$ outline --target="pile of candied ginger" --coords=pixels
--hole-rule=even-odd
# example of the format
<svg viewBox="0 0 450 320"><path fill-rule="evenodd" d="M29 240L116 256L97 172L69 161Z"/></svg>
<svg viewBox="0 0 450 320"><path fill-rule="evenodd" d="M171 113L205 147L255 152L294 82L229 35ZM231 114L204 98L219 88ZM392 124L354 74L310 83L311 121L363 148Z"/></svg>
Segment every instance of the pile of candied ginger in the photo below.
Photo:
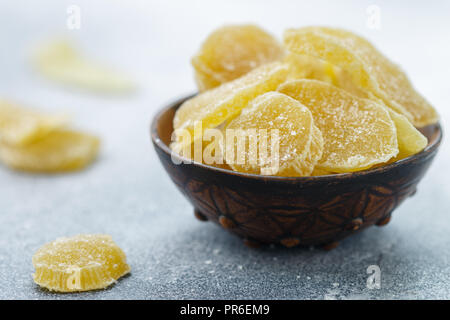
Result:
<svg viewBox="0 0 450 320"><path fill-rule="evenodd" d="M177 111L173 121L174 131L171 148L186 158L194 159L193 145L200 145L204 156L207 152L217 161L207 164L244 173L284 176L310 176L359 171L394 162L422 151L427 146L427 138L417 129L438 122L438 116L435 110L413 87L406 74L365 39L348 31L325 27L307 27L285 31L282 44L265 31L254 25L224 26L210 34L192 60L196 79L200 93L182 104ZM271 145L271 130L277 129L277 158L278 164L276 172L267 170L267 153L260 148L252 148L250 138L245 141L243 154L228 156L231 147L237 147L238 141L229 139L215 141L210 137L204 139L208 129L218 129L226 137L233 129L253 133L259 147Z"/></svg>

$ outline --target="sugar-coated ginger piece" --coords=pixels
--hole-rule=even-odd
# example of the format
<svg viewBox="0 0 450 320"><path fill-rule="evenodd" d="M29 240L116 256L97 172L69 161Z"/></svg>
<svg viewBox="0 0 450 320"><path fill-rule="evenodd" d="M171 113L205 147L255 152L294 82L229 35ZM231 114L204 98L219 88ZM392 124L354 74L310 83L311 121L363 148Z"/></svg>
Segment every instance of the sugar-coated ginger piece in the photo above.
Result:
<svg viewBox="0 0 450 320"><path fill-rule="evenodd" d="M201 138L204 130L217 127L226 121L231 119L238 115L243 108L247 106L248 102L254 98L266 92L275 90L281 83L285 81L287 74L287 66L278 62L266 64L255 69L243 76L232 81L223 84L215 88L199 94L183 103L177 111L174 118L173 125L176 134L186 130L190 135L189 141L177 141L183 146L187 144L191 144L194 140ZM196 123L201 123L202 130L193 131Z"/></svg>
<svg viewBox="0 0 450 320"><path fill-rule="evenodd" d="M314 122L322 133L324 141L323 155L316 168L331 172L347 172L363 170L377 164L386 162L398 154L398 146L395 126L386 107L374 101L357 97L345 91L327 83L315 80L304 79L286 82L279 87L278 91L290 96L309 108L314 118Z"/></svg>
<svg viewBox="0 0 450 320"><path fill-rule="evenodd" d="M307 55L322 59L345 70L351 77L355 85L366 91L374 97L380 99L393 110L405 116L417 127L421 127L438 122L438 115L434 108L415 90L404 72L381 53L367 40L348 31L324 27L308 27L297 29L290 29L285 32L284 41L287 48L292 52L299 54Z"/></svg>
<svg viewBox="0 0 450 320"><path fill-rule="evenodd" d="M34 65L39 72L51 80L70 86L97 92L110 93L127 93L135 90L135 84L126 76L110 67L103 66L101 63L95 62L83 56L66 40L56 40L43 44L34 51L33 61Z"/></svg>
<svg viewBox="0 0 450 320"><path fill-rule="evenodd" d="M310 175L314 167L322 155L323 145L322 134L315 125L310 110L297 101L283 94L276 92L268 92L252 100L239 116L232 120L226 128L226 138L225 157L229 165L236 171L255 174L265 174L281 176L306 176ZM229 138L230 133L237 137L239 132L243 132L245 139L245 147L241 155L237 140ZM230 157L230 147L234 150ZM278 140L274 145L274 138Z"/></svg>
<svg viewBox="0 0 450 320"><path fill-rule="evenodd" d="M86 234L65 238L60 238L44 245L34 254L32 260L35 271L33 278L38 285L52 291L61 292L72 292L85 291L105 288L115 282L121 277L130 272L130 268L126 261L126 255L122 250L112 239L110 235L92 234Z"/></svg>
<svg viewBox="0 0 450 320"><path fill-rule="evenodd" d="M192 59L192 64L195 70L195 77L200 91L206 91L226 82L233 80L266 63L273 62L281 59L284 51L278 40L259 27L254 25L229 25L220 28L211 33L203 43L200 49Z"/></svg>
<svg viewBox="0 0 450 320"><path fill-rule="evenodd" d="M16 146L23 146L38 140L44 137L49 133L56 129L60 128L67 123L67 116L40 113L4 100L0 100L0 143Z"/></svg>
<svg viewBox="0 0 450 320"><path fill-rule="evenodd" d="M82 169L94 161L98 153L100 142L98 138L92 135L80 132L62 129L49 132L44 138L24 146L14 146L6 144L0 144L0 160L6 165L14 169L22 171L41 173L52 173L73 171Z"/></svg>

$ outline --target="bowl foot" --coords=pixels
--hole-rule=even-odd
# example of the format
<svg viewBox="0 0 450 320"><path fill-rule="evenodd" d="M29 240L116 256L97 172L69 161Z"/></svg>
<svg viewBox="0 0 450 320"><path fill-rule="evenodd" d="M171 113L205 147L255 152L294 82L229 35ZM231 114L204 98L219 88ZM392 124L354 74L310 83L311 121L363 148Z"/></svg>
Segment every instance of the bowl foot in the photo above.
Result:
<svg viewBox="0 0 450 320"><path fill-rule="evenodd" d="M344 227L348 230L357 231L362 226L363 222L364 221L360 218L356 218L352 220Z"/></svg>
<svg viewBox="0 0 450 320"><path fill-rule="evenodd" d="M332 242L327 243L323 245L322 244L322 249L327 250L325 251L329 251L333 249L334 249L339 246L339 242L338 241L334 241Z"/></svg>
<svg viewBox="0 0 450 320"><path fill-rule="evenodd" d="M281 240L280 239L280 243L284 246L288 248L294 247L300 244L300 240L298 238L294 237L288 237L290 238L285 238Z"/></svg>
<svg viewBox="0 0 450 320"><path fill-rule="evenodd" d="M194 215L199 221L203 221L204 222L208 221L208 218L202 213L197 209L194 209Z"/></svg>
<svg viewBox="0 0 450 320"><path fill-rule="evenodd" d="M225 216L221 215L219 218L219 222L221 226L225 229L232 229L236 227L236 224L229 218Z"/></svg>
<svg viewBox="0 0 450 320"><path fill-rule="evenodd" d="M380 226L384 226L388 224L391 220L391 214L389 214L378 221L377 220L376 225L382 227Z"/></svg>
<svg viewBox="0 0 450 320"><path fill-rule="evenodd" d="M262 244L259 242L258 241L245 238L246 239L243 239L244 244L248 247L254 249L260 248Z"/></svg>

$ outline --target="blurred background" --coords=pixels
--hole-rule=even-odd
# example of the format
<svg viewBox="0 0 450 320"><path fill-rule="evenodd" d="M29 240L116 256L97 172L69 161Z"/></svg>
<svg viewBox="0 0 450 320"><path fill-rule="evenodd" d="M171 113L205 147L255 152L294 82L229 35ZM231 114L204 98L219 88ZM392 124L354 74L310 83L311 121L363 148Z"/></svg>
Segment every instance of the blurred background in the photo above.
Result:
<svg viewBox="0 0 450 320"><path fill-rule="evenodd" d="M293 1L287 0L265 1L156 0L36 1L0 1L0 97L44 110L69 112L77 126L98 135L102 141L101 155L94 165L79 173L46 176L13 172L0 165L0 286L10 288L0 292L1 298L46 297L31 282L31 256L39 246L60 236L92 232L109 233L126 250L134 274L123 282L124 291L134 288L131 297L228 297L224 288L208 293L208 279L199 287L198 280L205 265L194 267L195 263L178 250L191 251L180 234L187 233L191 243L199 248L192 254L215 251L214 242L228 241L228 235L216 235L216 227L199 225L191 216L191 209L166 176L150 144L149 125L153 114L167 103L196 90L190 59L210 31L224 24L256 23L280 38L285 28L312 25L325 25L345 28L367 37L385 54L404 68L416 87L440 113L444 127L450 117L450 90L448 78L450 70L450 1ZM450 195L448 161L450 150L445 142L431 169L419 187L419 193L397 210L398 216L391 231L375 231L359 238L359 245L368 245L381 234L395 242L406 234L428 237L428 246L424 250L434 257L431 249L449 244L450 219L447 215ZM33 69L30 60L32 49L41 42L65 35L86 56L125 73L138 85L136 92L123 95L96 94L63 86L45 79ZM293 287L272 292L268 288L252 291L236 288L235 295L270 297L279 294L285 297L300 297ZM222 262L232 264L248 254L233 237L234 257ZM68 28L71 5L80 9L80 28ZM450 283L448 268L442 274L445 260L439 260L437 282ZM411 283L408 295L419 295L427 290ZM448 288L436 287L435 296L450 296ZM311 290L308 297L323 297L324 291ZM101 293L110 297L122 294L120 290ZM355 288L350 285L343 292L350 296ZM388 250L381 243L375 242L375 249ZM397 289L393 281L391 291L394 298ZM196 245L210 242L208 249Z"/></svg>

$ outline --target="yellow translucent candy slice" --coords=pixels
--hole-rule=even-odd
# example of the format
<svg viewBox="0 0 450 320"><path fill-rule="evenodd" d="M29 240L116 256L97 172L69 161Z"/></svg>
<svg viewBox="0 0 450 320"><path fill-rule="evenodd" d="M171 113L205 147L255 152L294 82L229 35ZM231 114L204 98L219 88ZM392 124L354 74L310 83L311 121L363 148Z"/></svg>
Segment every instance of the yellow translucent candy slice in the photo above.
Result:
<svg viewBox="0 0 450 320"><path fill-rule="evenodd" d="M190 145L185 145L181 142L176 141L177 137L174 131L172 138L174 141L170 143L170 147L173 152L193 161L216 167L223 169L232 170L225 162L222 148L222 144L225 134L225 122L216 128L214 135L209 136L205 136Z"/></svg>
<svg viewBox="0 0 450 320"><path fill-rule="evenodd" d="M381 99L388 107L405 116L417 127L429 125L438 121L438 115L434 109L420 94L416 92L406 75L400 68L389 60L366 40L350 32L344 30L321 27L309 27L298 29L290 29L285 32L284 41L289 50L296 53L310 55L327 61L347 71L351 76L355 84L368 91L375 97Z"/></svg>
<svg viewBox="0 0 450 320"><path fill-rule="evenodd" d="M219 28L209 35L202 45L199 51L192 59L192 64L195 70L196 80L200 91L204 91L240 77L255 68L261 65L278 60L283 56L283 50L281 44L272 36L257 26L253 25L232 25Z"/></svg>
<svg viewBox="0 0 450 320"><path fill-rule="evenodd" d="M335 69L338 69L328 62L322 60L311 56L303 55L292 53L288 53L283 60L283 62L289 65L289 72L288 79L294 80L299 79L314 79L332 83L336 81Z"/></svg>
<svg viewBox="0 0 450 320"><path fill-rule="evenodd" d="M333 173L323 169L317 167L316 166L311 174L311 176L316 176L329 175L333 174Z"/></svg>
<svg viewBox="0 0 450 320"><path fill-rule="evenodd" d="M390 109L390 114L391 118L395 124L397 132L397 136L398 142L399 153L395 159L396 160L402 159L417 153L421 151L426 147L428 142L427 138L414 127L407 118L391 110Z"/></svg>
<svg viewBox="0 0 450 320"><path fill-rule="evenodd" d="M291 81L281 85L277 90L296 99L309 108L313 116L315 125L321 130L324 140L324 147L323 156L316 167L332 172L343 172L363 170L379 163L384 163L398 154L398 148L396 130L395 126L389 115L387 108L380 104L371 100L356 97L341 89L321 81L304 79Z"/></svg>
<svg viewBox="0 0 450 320"><path fill-rule="evenodd" d="M202 156L201 163L213 166L219 168L224 169L231 170L231 167L225 163L224 157L222 153L222 144L218 141L212 141L214 142L207 141L203 141L201 146L201 150ZM188 159L196 161L194 158L195 154L194 143L186 147L190 149L187 154L182 144L177 142L172 142L170 145L171 150L176 153ZM217 161L206 161L205 154L207 151L209 156L215 160L216 156L215 152L219 151L217 158L221 160Z"/></svg>
<svg viewBox="0 0 450 320"><path fill-rule="evenodd" d="M252 100L239 116L232 120L226 128L227 144L229 140L228 136L234 131L234 135L239 130L254 130L257 147L250 147L250 138L246 138L246 147L240 164L237 147L235 151L237 156L226 156L227 163L236 171L255 174L266 174L268 165L272 167L273 163L261 157L262 149L266 147L268 157L273 157L272 150L272 129L278 130L279 143L278 152L278 171L270 173L279 176L305 176L310 174L322 154L323 144L322 135L315 125L310 111L299 102L285 95L275 92L269 92ZM261 144L262 140L267 138L267 143ZM229 145L226 145L226 153L229 153ZM265 137L262 130L266 130ZM232 143L231 148L235 148Z"/></svg>
<svg viewBox="0 0 450 320"><path fill-rule="evenodd" d="M288 53L283 60L289 67L289 72L288 79L292 80L301 79L314 79L330 83L360 97L367 98L369 97L366 90L363 90L354 83L349 73L342 69L328 62L312 56L302 55L303 54Z"/></svg>
<svg viewBox="0 0 450 320"><path fill-rule="evenodd" d="M209 73L202 71L198 68L195 71L194 78L198 88L199 92L203 92L218 86L221 84L219 81L213 79L213 77L209 75Z"/></svg>
<svg viewBox="0 0 450 320"><path fill-rule="evenodd" d="M286 78L288 70L286 65L276 62L259 67L239 78L221 85L196 96L183 103L176 113L173 122L175 130L187 130L190 134L192 139L189 143L201 137L202 131L198 131L194 133L194 126L196 122L201 122L202 130L217 127L227 120L232 118L239 114L249 101L259 95L269 91L275 90Z"/></svg>
<svg viewBox="0 0 450 320"><path fill-rule="evenodd" d="M0 100L0 143L18 146L22 146L33 142L43 137L52 131L64 125L67 121L67 117L63 116L56 116L38 113L11 103L6 101Z"/></svg>
<svg viewBox="0 0 450 320"><path fill-rule="evenodd" d="M36 271L33 275L34 281L39 285L52 291L63 292L70 292L85 291L105 288L116 281L124 275L130 272L130 268L126 261L125 253L117 245L109 235L94 234L92 235L87 234L85 235L79 235L67 238L60 238L41 247L34 255L32 261Z"/></svg>
<svg viewBox="0 0 450 320"><path fill-rule="evenodd" d="M323 136L321 131L314 124L313 128L311 144L309 152L306 157L302 164L302 168L305 168L301 174L303 176L313 175L314 169L322 157L323 156L324 142Z"/></svg>
<svg viewBox="0 0 450 320"><path fill-rule="evenodd" d="M34 62L37 69L44 75L53 80L66 84L71 85L90 90L102 92L128 92L135 89L134 83L122 74L82 57L79 52L66 41L58 40L44 45L36 50L34 57Z"/></svg>
<svg viewBox="0 0 450 320"><path fill-rule="evenodd" d="M31 144L24 146L13 146L5 144L0 144L0 159L3 163L12 168L23 171L48 173L55 172L73 171L83 168L92 162L97 157L100 142L98 138L84 133L66 130L56 130L49 133L43 138Z"/></svg>

